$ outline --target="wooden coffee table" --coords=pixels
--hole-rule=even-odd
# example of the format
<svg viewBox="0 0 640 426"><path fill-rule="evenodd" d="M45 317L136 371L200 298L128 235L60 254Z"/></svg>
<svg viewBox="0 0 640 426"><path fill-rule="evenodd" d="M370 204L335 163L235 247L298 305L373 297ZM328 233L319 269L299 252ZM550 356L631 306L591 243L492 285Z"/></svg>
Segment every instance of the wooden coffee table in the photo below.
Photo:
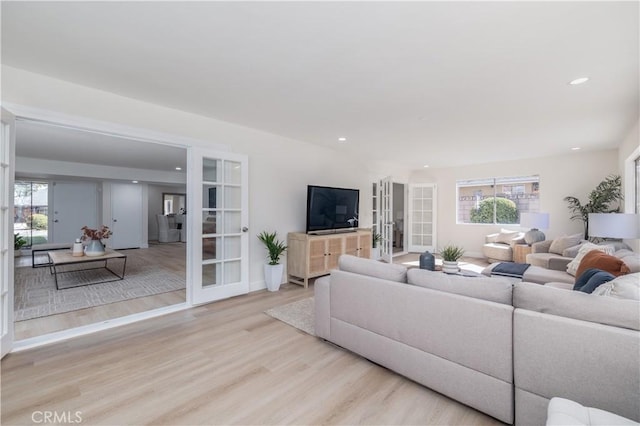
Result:
<svg viewBox="0 0 640 426"><path fill-rule="evenodd" d="M82 272L97 269L103 269L107 271L116 278L110 279L105 279L89 282L81 282L76 285L68 285L63 288L69 288L123 280L125 275L127 255L107 248L104 255L98 256L72 256L71 251L51 251L47 252L50 262L50 271L55 279L56 289L60 290L58 279L58 274L68 274ZM109 268L109 260L114 259L123 259L121 275ZM75 269L64 268L72 265L78 265L80 264L86 264L87 268L73 268ZM95 266L94 264L101 261L102 265Z"/></svg>

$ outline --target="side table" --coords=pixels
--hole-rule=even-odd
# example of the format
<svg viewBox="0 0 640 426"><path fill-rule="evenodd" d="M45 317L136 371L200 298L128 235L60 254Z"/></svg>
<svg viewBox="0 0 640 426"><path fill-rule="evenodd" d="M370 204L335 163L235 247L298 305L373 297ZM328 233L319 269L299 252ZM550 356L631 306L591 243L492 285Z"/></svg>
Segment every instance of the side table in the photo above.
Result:
<svg viewBox="0 0 640 426"><path fill-rule="evenodd" d="M514 251L513 256L513 261L517 263L526 263L526 256L532 252L532 247L526 244L516 244L513 248Z"/></svg>

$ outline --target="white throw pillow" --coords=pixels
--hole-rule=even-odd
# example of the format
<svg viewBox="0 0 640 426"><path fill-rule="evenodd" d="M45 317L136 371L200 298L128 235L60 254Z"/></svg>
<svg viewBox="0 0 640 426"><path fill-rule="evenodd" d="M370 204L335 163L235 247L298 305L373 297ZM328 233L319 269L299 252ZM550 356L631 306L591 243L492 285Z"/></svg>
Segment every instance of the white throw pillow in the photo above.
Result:
<svg viewBox="0 0 640 426"><path fill-rule="evenodd" d="M501 243L507 244L511 244L512 240L513 239L519 237L520 233L519 231L511 231L503 229L502 228L499 234L496 239L496 242Z"/></svg>
<svg viewBox="0 0 640 426"><path fill-rule="evenodd" d="M613 255L614 251L613 247L606 245L598 245L591 243L584 243L581 247L576 256L572 261L567 264L566 272L573 276L575 276L581 261L587 253L593 250L598 250L610 255Z"/></svg>
<svg viewBox="0 0 640 426"><path fill-rule="evenodd" d="M620 276L606 283L602 284L595 289L592 294L600 296L608 296L623 299L628 299L640 301L640 273L633 273Z"/></svg>

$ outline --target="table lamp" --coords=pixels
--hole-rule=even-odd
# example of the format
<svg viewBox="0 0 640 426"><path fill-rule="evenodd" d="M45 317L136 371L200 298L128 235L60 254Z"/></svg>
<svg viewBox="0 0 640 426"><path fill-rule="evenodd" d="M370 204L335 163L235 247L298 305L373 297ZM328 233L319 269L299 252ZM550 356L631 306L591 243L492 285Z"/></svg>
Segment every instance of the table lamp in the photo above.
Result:
<svg viewBox="0 0 640 426"><path fill-rule="evenodd" d="M619 239L635 239L640 238L640 215L636 214L616 213L589 213L588 218L589 236L593 237Z"/></svg>
<svg viewBox="0 0 640 426"><path fill-rule="evenodd" d="M523 212L520 216L520 225L531 229L524 235L525 242L529 245L532 245L533 243L546 240L545 234L538 229L548 229L549 225L549 213L539 213Z"/></svg>

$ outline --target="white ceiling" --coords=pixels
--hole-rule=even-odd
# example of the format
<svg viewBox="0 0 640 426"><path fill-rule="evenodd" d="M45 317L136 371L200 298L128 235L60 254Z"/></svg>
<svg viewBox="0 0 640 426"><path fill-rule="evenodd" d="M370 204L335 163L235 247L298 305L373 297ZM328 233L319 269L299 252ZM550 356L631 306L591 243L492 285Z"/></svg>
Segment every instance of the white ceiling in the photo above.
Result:
<svg viewBox="0 0 640 426"><path fill-rule="evenodd" d="M616 147L639 116L639 2L97 2L2 2L2 60L5 64L135 98L287 136L417 168L427 163L434 167L562 154L577 146L586 150ZM580 86L569 86L567 81L586 75L592 80ZM348 137L347 144L337 144L340 136Z"/></svg>

